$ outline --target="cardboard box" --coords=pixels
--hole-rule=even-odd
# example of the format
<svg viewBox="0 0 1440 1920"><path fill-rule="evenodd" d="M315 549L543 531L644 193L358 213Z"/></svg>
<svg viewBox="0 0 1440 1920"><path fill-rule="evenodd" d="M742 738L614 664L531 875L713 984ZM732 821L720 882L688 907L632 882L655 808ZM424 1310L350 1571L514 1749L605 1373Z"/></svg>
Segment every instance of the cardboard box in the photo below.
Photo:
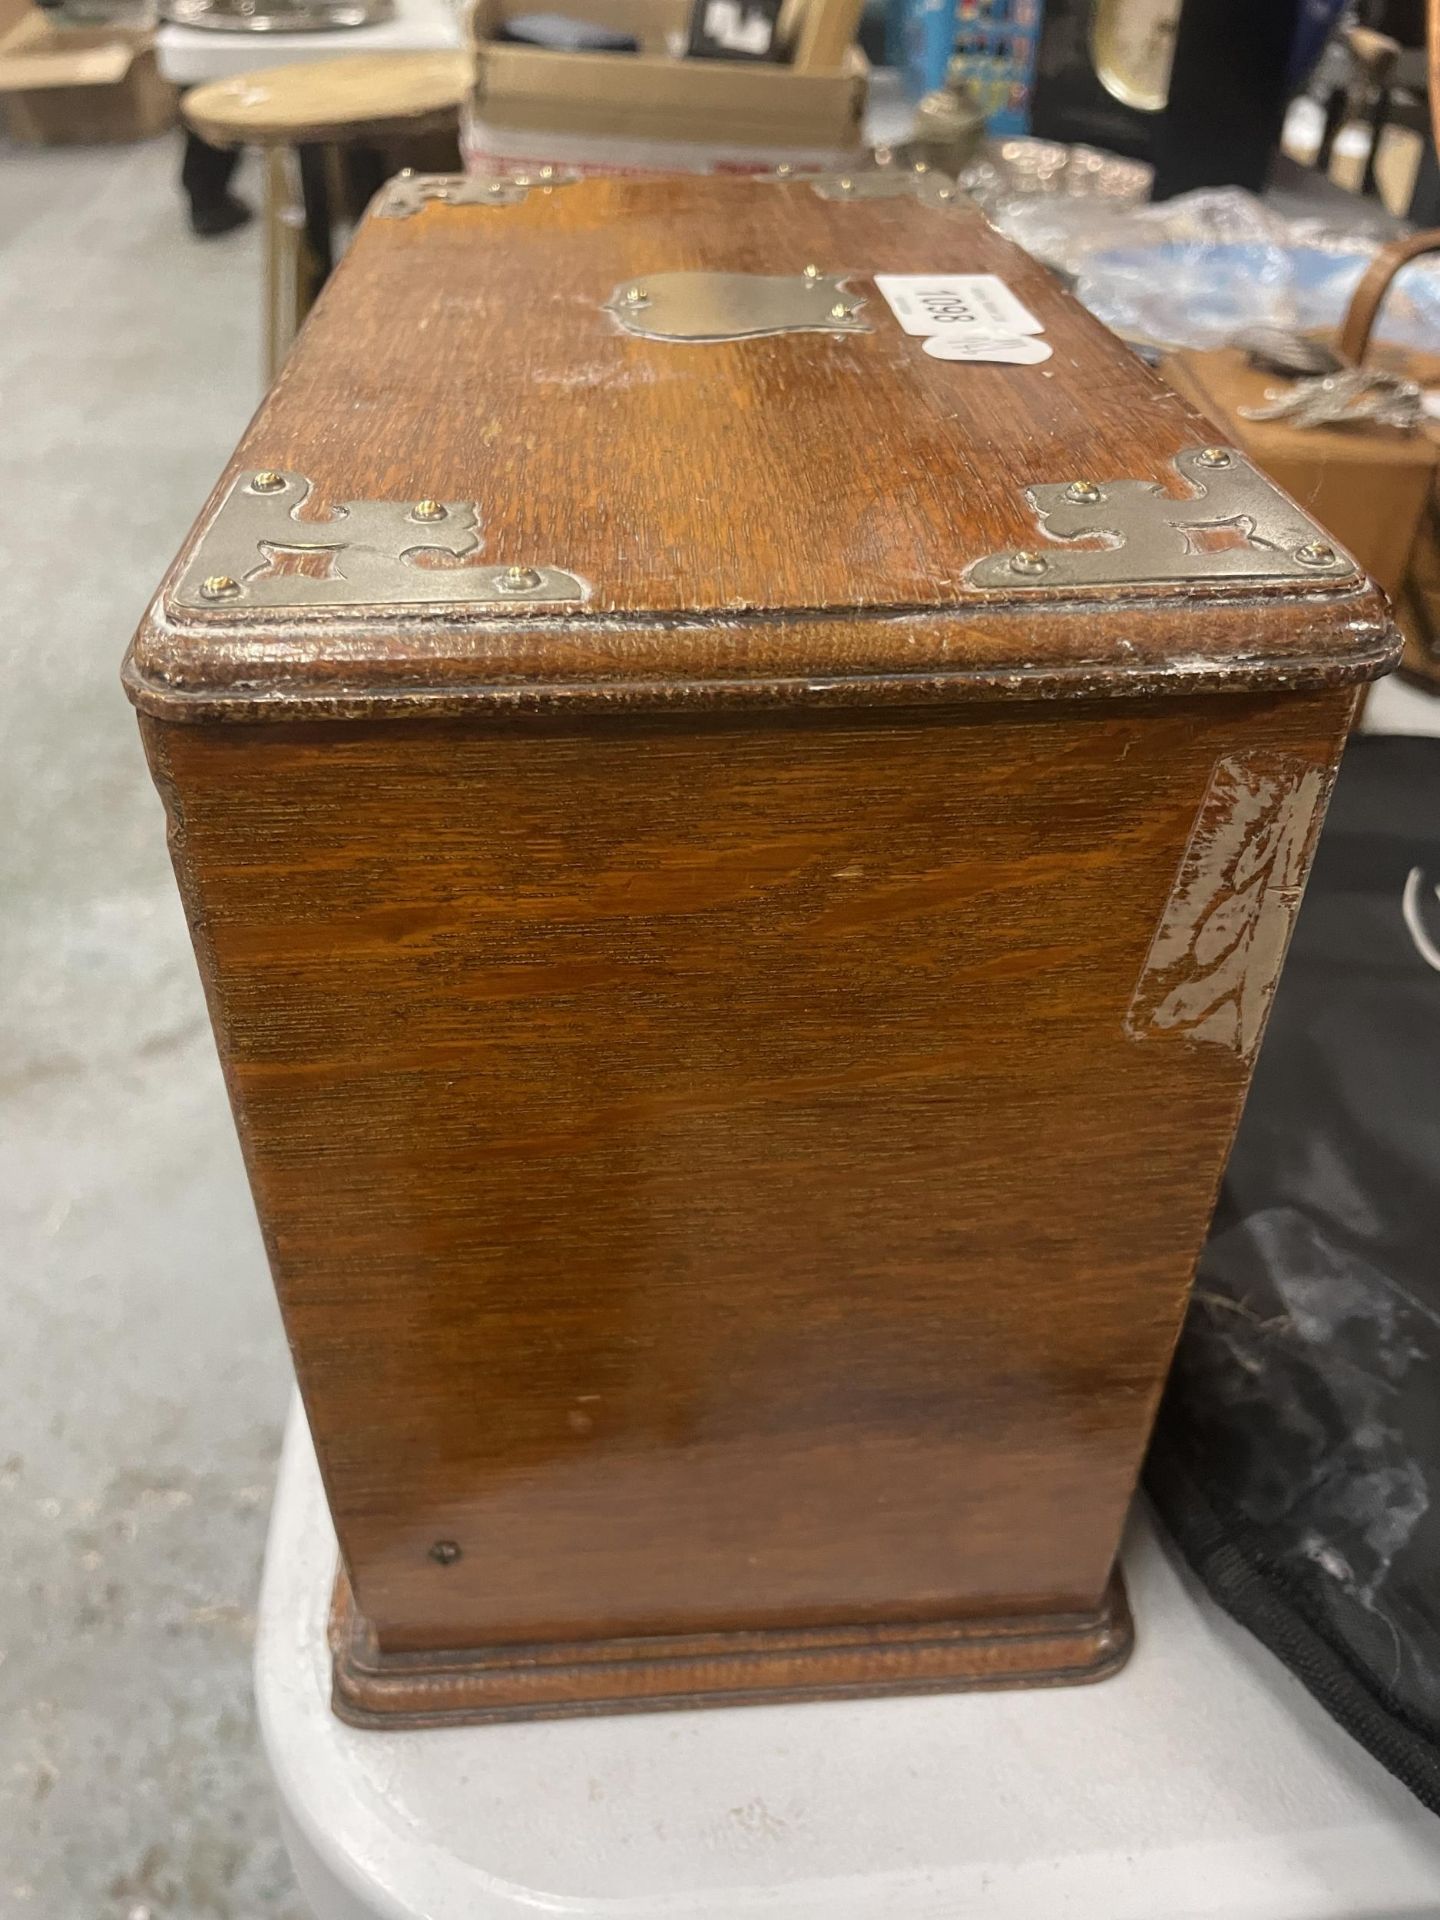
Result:
<svg viewBox="0 0 1440 1920"><path fill-rule="evenodd" d="M764 166L796 153L844 156L858 149L869 69L860 50L852 47L833 69L805 70L782 64L691 59L669 49L683 46L689 6L664 0L586 0L580 16L634 35L643 49L635 54L561 51L495 40L492 35L518 6L517 0L481 0L471 17L476 56L476 146L488 152L522 143L534 149L537 136L555 135L573 160L577 141L723 153L727 164Z"/></svg>
<svg viewBox="0 0 1440 1920"><path fill-rule="evenodd" d="M158 74L151 30L119 27L74 28L57 25L39 10L28 6L7 30L0 19L0 102L11 138L23 143L44 145L133 141L157 134L175 123L177 90Z"/></svg>

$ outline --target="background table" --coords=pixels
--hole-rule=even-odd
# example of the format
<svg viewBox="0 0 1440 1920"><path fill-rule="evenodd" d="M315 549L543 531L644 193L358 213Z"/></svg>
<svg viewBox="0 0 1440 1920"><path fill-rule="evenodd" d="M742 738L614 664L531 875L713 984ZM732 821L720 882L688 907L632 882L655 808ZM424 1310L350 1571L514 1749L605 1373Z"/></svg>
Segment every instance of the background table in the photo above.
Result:
<svg viewBox="0 0 1440 1920"><path fill-rule="evenodd" d="M419 1732L355 1731L330 1714L326 1621L336 1553L306 1427L292 1411L268 1547L255 1657L260 1718L293 1861L319 1920L531 1920L540 1912L592 1920L1393 1920L1440 1911L1440 1824L1328 1719L1285 1669L1205 1598L1139 1514L1125 1549L1138 1650L1118 1677L1077 1688L650 1714Z"/></svg>

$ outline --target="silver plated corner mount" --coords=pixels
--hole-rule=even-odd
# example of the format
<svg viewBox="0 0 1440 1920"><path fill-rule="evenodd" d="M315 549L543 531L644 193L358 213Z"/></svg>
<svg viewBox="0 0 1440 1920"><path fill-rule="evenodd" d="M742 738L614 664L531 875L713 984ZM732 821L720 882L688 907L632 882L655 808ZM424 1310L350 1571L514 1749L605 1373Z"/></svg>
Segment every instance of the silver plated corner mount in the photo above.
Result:
<svg viewBox="0 0 1440 1920"><path fill-rule="evenodd" d="M366 500L345 503L327 519L297 519L296 514L312 492L310 479L292 472L261 470L239 475L196 544L169 598L172 608L210 611L423 605L468 605L494 608L583 601L587 590L576 576L553 566L473 564L482 547L479 515L475 504L424 499L408 502Z"/></svg>
<svg viewBox="0 0 1440 1920"><path fill-rule="evenodd" d="M921 164L917 166L858 167L853 170L808 172L783 163L772 172L759 178L771 183L808 185L823 200L835 202L863 201L909 197L929 207L938 209L961 202L966 196L953 177Z"/></svg>
<svg viewBox="0 0 1440 1920"><path fill-rule="evenodd" d="M1128 479L1037 484L1026 489L1039 537L1035 545L989 555L973 565L968 576L971 585L991 590L1052 592L1056 587L1209 584L1249 581L1341 580L1358 576L1357 564L1234 448L1190 448L1175 456L1174 466L1193 491L1180 499L1150 482Z"/></svg>
<svg viewBox="0 0 1440 1920"><path fill-rule="evenodd" d="M376 218L402 218L417 214L427 205L505 207L521 203L533 189L545 191L574 182L580 176L570 169L546 165L491 175L478 174L456 175L425 174L406 169L386 183L372 209Z"/></svg>
<svg viewBox="0 0 1440 1920"><path fill-rule="evenodd" d="M801 331L864 333L871 331L859 314L864 299L846 290L843 279L808 265L803 272L787 275L679 271L650 274L616 288L604 306L628 332L644 338L677 343L712 343Z"/></svg>

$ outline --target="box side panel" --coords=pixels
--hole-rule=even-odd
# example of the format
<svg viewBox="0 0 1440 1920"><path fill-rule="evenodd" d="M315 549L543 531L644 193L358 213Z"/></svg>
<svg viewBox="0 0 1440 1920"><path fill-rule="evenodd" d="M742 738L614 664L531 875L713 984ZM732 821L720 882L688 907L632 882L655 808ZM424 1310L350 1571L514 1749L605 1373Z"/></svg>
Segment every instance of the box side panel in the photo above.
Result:
<svg viewBox="0 0 1440 1920"><path fill-rule="evenodd" d="M147 728L303 1390L358 1600L386 1649L1094 1609L1101 1596L1351 702L1345 693L943 716L513 729L447 726Z"/></svg>

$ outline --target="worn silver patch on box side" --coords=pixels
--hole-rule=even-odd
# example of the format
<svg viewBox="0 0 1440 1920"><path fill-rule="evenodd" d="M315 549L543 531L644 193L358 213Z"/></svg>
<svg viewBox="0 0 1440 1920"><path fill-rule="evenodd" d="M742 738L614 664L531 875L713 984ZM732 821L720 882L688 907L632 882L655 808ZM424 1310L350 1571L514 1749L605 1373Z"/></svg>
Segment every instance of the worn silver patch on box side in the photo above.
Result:
<svg viewBox="0 0 1440 1920"><path fill-rule="evenodd" d="M797 273L781 276L703 271L677 271L648 274L618 285L604 306L627 331L640 337L675 343L711 343L801 331L852 333L871 331L857 313L864 299L845 290L844 275L829 275L812 265Z"/></svg>
<svg viewBox="0 0 1440 1920"><path fill-rule="evenodd" d="M575 574L523 560L508 564L476 565L482 546L479 514L475 503L432 500L348 502L322 520L295 517L311 493L310 479L291 472L261 470L239 475L201 535L169 599L172 607L211 610L227 606L266 610L350 606L383 607L416 604L503 606L584 600L587 590Z"/></svg>
<svg viewBox="0 0 1440 1920"><path fill-rule="evenodd" d="M1147 480L1082 478L1027 487L1026 496L1036 515L1037 544L986 556L969 569L969 584L990 590L1052 592L1056 587L1184 584L1188 582L1339 580L1359 575L1357 564L1235 448L1191 448L1175 456L1174 466L1193 491L1188 498L1177 498Z"/></svg>
<svg viewBox="0 0 1440 1920"><path fill-rule="evenodd" d="M1191 1041L1219 1045L1248 1060L1258 1045L1300 902L1312 839L1329 782L1326 769L1289 755L1258 753L1221 758L1213 772L1126 1015L1126 1030L1135 1040L1173 1034Z"/></svg>
<svg viewBox="0 0 1440 1920"><path fill-rule="evenodd" d="M533 189L547 190L572 183L580 177L575 171L556 166L548 165L496 174L451 175L425 174L405 170L385 184L373 206L372 213L379 218L403 218L417 213L426 205L463 206L512 206L522 202Z"/></svg>

